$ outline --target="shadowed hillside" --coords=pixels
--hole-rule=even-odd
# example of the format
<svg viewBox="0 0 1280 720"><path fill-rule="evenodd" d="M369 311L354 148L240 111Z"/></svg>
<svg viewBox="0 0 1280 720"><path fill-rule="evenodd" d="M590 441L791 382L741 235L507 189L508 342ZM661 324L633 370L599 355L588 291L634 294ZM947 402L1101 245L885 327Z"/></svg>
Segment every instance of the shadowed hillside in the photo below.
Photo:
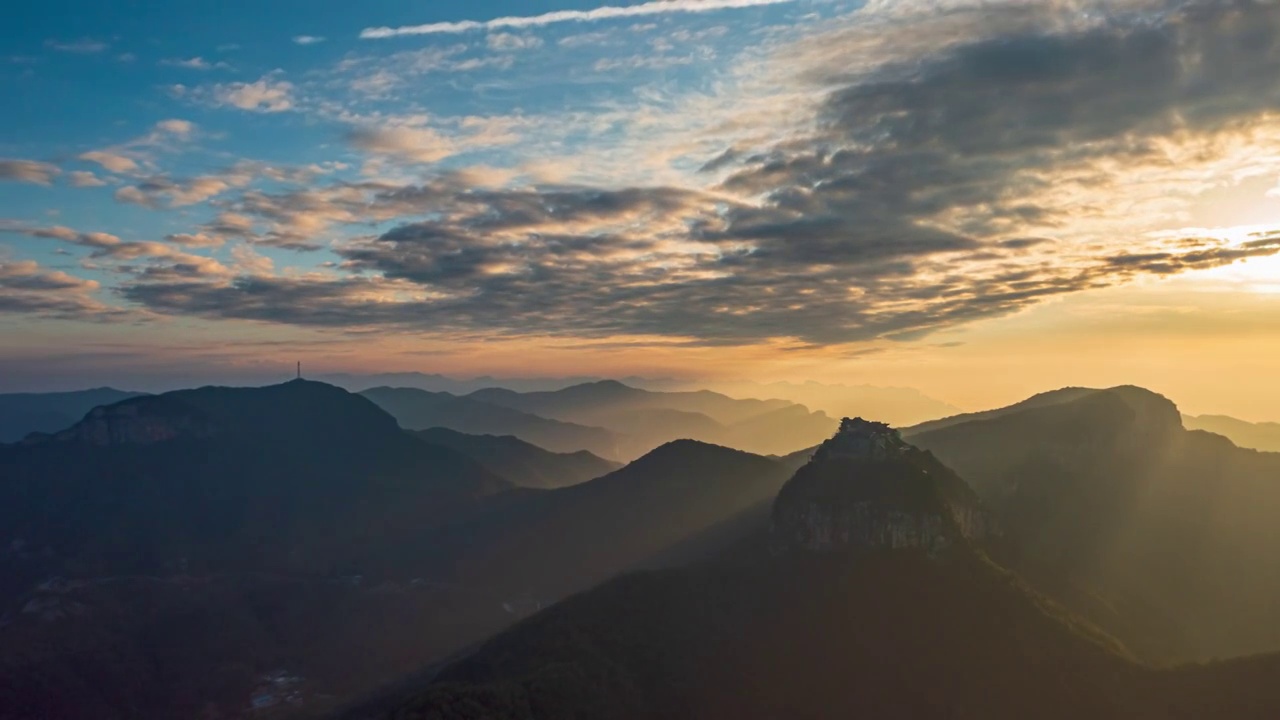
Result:
<svg viewBox="0 0 1280 720"><path fill-rule="evenodd" d="M1146 656L1158 659L1186 659L1245 654L1280 648L1279 615L1272 599L1280 596L1280 574L1272 560L1280 550L1274 527L1280 512L1280 455L1239 449L1223 437L1184 429L1175 405L1165 398L1133 387L1103 391L1067 391L1075 399L1054 403L1029 402L944 426L910 430L912 442L929 449L969 481L1009 533L1008 563L1109 628Z"/></svg>

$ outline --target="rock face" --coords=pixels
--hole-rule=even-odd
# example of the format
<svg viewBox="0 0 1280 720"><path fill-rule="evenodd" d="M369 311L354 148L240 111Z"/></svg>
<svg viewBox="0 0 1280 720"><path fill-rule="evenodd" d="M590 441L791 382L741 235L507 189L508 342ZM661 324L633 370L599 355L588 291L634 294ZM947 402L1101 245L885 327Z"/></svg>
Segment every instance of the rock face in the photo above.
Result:
<svg viewBox="0 0 1280 720"><path fill-rule="evenodd" d="M981 539L994 531L976 496L961 479L929 454L904 442L898 432L887 425L857 418L843 420L839 432L819 447L808 464L800 468L779 494L774 506L771 531L773 548L780 552L798 550L821 552L867 549L942 548L953 543Z"/></svg>
<svg viewBox="0 0 1280 720"><path fill-rule="evenodd" d="M119 445L146 445L184 437L210 437L215 431L213 423L193 409L185 408L181 411L160 399L147 397L93 409L80 423L53 436L54 441L80 443L103 447ZM42 439L37 436L28 440L37 442Z"/></svg>

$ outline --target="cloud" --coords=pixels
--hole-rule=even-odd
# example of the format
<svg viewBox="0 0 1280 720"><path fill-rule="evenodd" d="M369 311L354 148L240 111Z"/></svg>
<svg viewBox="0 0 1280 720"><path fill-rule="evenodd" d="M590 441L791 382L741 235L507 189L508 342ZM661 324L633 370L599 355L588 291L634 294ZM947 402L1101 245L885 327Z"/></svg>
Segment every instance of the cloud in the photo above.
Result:
<svg viewBox="0 0 1280 720"><path fill-rule="evenodd" d="M123 154L104 150L99 151L88 151L78 156L79 160L96 163L111 172L123 174L138 170L139 166L136 160Z"/></svg>
<svg viewBox="0 0 1280 720"><path fill-rule="evenodd" d="M231 254L234 261L233 268L239 275L260 276L271 276L274 272L274 263L272 259L257 252L251 246L244 244L238 244L231 249Z"/></svg>
<svg viewBox="0 0 1280 720"><path fill-rule="evenodd" d="M124 143L99 150L88 151L76 156L79 160L96 163L108 171L119 174L131 174L141 171L143 165L151 165L153 158L153 150L173 150L181 144L192 140L198 129L195 123L181 119L172 118L160 121L154 124L148 133Z"/></svg>
<svg viewBox="0 0 1280 720"><path fill-rule="evenodd" d="M430 128L403 126L384 126L382 127L359 127L349 130L346 135L346 140L352 147L371 154L389 156L399 159L404 158L423 163L433 163L456 153L456 146L451 139Z"/></svg>
<svg viewBox="0 0 1280 720"><path fill-rule="evenodd" d="M186 59L174 58L161 60L160 65L202 71L207 71L217 69L229 69L230 65L223 61L210 62L198 56Z"/></svg>
<svg viewBox="0 0 1280 720"><path fill-rule="evenodd" d="M728 74L687 99L655 92L651 106L577 116L449 118L332 111L349 128L343 140L388 172L362 181L326 178L324 170L246 164L190 178L169 177L148 166L144 148L116 148L136 165L119 198L156 208L211 201L217 216L152 244L62 228L27 229L27 234L82 246L109 271L121 272L120 295L155 312L349 330L372 329L468 335L530 335L709 345L793 341L814 346L882 339L903 340L1023 310L1051 298L1171 274L1203 270L1280 252L1280 233L1242 237L1226 230L1186 231L1188 209L1205 191L1229 189L1242 177L1280 176L1280 131L1271 99L1280 95L1280 7L1246 2L1176 2L1127 0L1107 3L873 2L846 19L744 52ZM350 57L340 63L335 86L385 69L394 87L474 59L450 48L397 54L390 64ZM558 174L522 166L466 171L426 171L422 165L500 144L571 168ZM330 250L318 270L277 274L260 247ZM194 253L229 242L227 265ZM170 142L194 134L175 125L152 130ZM295 187L251 187L253 177L278 177ZM593 140L570 148L584 127Z"/></svg>
<svg viewBox="0 0 1280 720"><path fill-rule="evenodd" d="M507 52L534 49L543 46L543 41L538 37L531 35L520 35L509 33L493 33L486 37L487 47L491 50L502 52Z"/></svg>
<svg viewBox="0 0 1280 720"><path fill-rule="evenodd" d="M64 226L38 227L10 223L0 227L0 231L56 240L90 249L89 259L123 263L108 269L131 276L138 280L211 279L226 279L232 276L232 271L214 258L189 253L165 243L146 241L126 241L112 234L98 231L82 232Z"/></svg>
<svg viewBox="0 0 1280 720"><path fill-rule="evenodd" d="M6 261L0 258L0 313L17 313L21 315L65 319L98 319L121 313L91 297L100 288L96 282L75 277L61 271L48 270L31 261Z"/></svg>
<svg viewBox="0 0 1280 720"><path fill-rule="evenodd" d="M61 172L58 167L49 163L28 160L0 158L0 180L9 180L49 186L53 178Z"/></svg>
<svg viewBox="0 0 1280 720"><path fill-rule="evenodd" d="M170 134L180 139L189 139L196 130L196 125L190 121L179 119L167 119L156 123L154 127L156 131Z"/></svg>
<svg viewBox="0 0 1280 720"><path fill-rule="evenodd" d="M78 54L93 54L100 53L106 50L111 46L107 42L86 38L73 41L65 41L47 40L44 46L57 51Z"/></svg>
<svg viewBox="0 0 1280 720"><path fill-rule="evenodd" d="M796 0L660 0L629 6L608 6L587 10L571 10L557 11L534 16L504 17L486 21L473 21L443 22L411 26L366 28L360 34L361 39L376 39L429 34L451 34L479 30L519 29L544 26L564 22L590 22L610 19L638 17L672 13L694 13L775 5L789 3Z"/></svg>
<svg viewBox="0 0 1280 720"><path fill-rule="evenodd" d="M310 45L322 43L326 41L325 37L306 35L293 36L292 40L295 44L302 45Z"/></svg>
<svg viewBox="0 0 1280 720"><path fill-rule="evenodd" d="M122 187L114 195L118 202L135 204L154 209L162 206L162 202L169 207L183 207L203 202L236 187L247 185L252 179L251 175L234 170L215 175L209 175L186 179L175 179L162 175L151 176L134 185Z"/></svg>
<svg viewBox="0 0 1280 720"><path fill-rule="evenodd" d="M106 185L107 183L99 178L91 172L83 171L73 171L68 174L68 179L71 185L75 187L97 187Z"/></svg>
<svg viewBox="0 0 1280 720"><path fill-rule="evenodd" d="M267 113L285 112L294 107L293 92L295 87L289 82L275 79L269 76L265 76L251 83L240 82L218 85L212 89L212 102L216 105L231 106L244 110Z"/></svg>

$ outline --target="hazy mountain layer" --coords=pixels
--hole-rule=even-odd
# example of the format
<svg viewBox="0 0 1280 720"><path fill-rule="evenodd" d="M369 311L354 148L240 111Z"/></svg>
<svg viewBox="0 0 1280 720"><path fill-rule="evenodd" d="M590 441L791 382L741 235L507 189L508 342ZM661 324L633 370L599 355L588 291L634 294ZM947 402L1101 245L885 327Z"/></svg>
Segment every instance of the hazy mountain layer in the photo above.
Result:
<svg viewBox="0 0 1280 720"><path fill-rule="evenodd" d="M1183 420L1186 427L1192 430L1203 430L1227 437L1237 446L1270 452L1280 452L1280 423L1269 422L1265 423L1252 423L1226 416L1217 415L1189 416L1184 415Z"/></svg>
<svg viewBox="0 0 1280 720"><path fill-rule="evenodd" d="M815 413L802 406L783 400L737 399L709 391L683 392L654 392L631 387L615 381L604 381L547 392L521 393L497 388L473 392L468 398L561 420L608 428L619 436L622 455L634 457L666 442L679 439L693 439L762 454L783 453L821 441L835 431L836 421L822 413Z"/></svg>
<svg viewBox="0 0 1280 720"><path fill-rule="evenodd" d="M359 393L391 414L405 429L418 430L442 427L470 434L512 435L553 452L574 452L585 450L609 459L619 457L618 448L619 441L615 434L605 429L551 419L474 398L405 388L391 388L381 387Z"/></svg>
<svg viewBox="0 0 1280 720"><path fill-rule="evenodd" d="M430 443L454 449L467 455L487 469L519 487L551 489L573 485L602 476L619 468L619 464L599 457L587 451L571 453L553 453L513 436L469 435L445 428L416 431L416 436Z"/></svg>

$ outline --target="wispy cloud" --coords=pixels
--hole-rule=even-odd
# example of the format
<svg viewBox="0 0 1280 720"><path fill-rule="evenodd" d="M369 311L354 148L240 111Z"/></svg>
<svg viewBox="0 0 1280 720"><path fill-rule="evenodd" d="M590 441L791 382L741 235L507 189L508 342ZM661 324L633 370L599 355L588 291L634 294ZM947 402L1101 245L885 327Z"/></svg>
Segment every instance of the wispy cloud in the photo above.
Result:
<svg viewBox="0 0 1280 720"><path fill-rule="evenodd" d="M411 26L365 28L359 36L363 39L379 39L415 35L457 33L479 30L492 30L536 27L566 22L588 22L620 18L629 18L672 13L693 13L794 3L797 0L661 0L630 6L606 6L588 10L570 10L558 11L532 16L512 16L483 21L468 20L453 22L442 22Z"/></svg>
<svg viewBox="0 0 1280 720"><path fill-rule="evenodd" d="M321 36L303 35L293 36L292 40L295 44L302 45L311 45L325 42L327 38Z"/></svg>
<svg viewBox="0 0 1280 720"><path fill-rule="evenodd" d="M213 62L208 61L201 57L197 56L188 59L178 58L165 59L160 61L160 65L180 68L204 71L216 69L226 69L231 68L229 64L223 61Z"/></svg>
<svg viewBox="0 0 1280 720"><path fill-rule="evenodd" d="M102 52L109 48L109 44L105 42L86 38L72 41L67 41L47 40L45 44L48 48L61 52L65 52L81 54L93 54Z"/></svg>

